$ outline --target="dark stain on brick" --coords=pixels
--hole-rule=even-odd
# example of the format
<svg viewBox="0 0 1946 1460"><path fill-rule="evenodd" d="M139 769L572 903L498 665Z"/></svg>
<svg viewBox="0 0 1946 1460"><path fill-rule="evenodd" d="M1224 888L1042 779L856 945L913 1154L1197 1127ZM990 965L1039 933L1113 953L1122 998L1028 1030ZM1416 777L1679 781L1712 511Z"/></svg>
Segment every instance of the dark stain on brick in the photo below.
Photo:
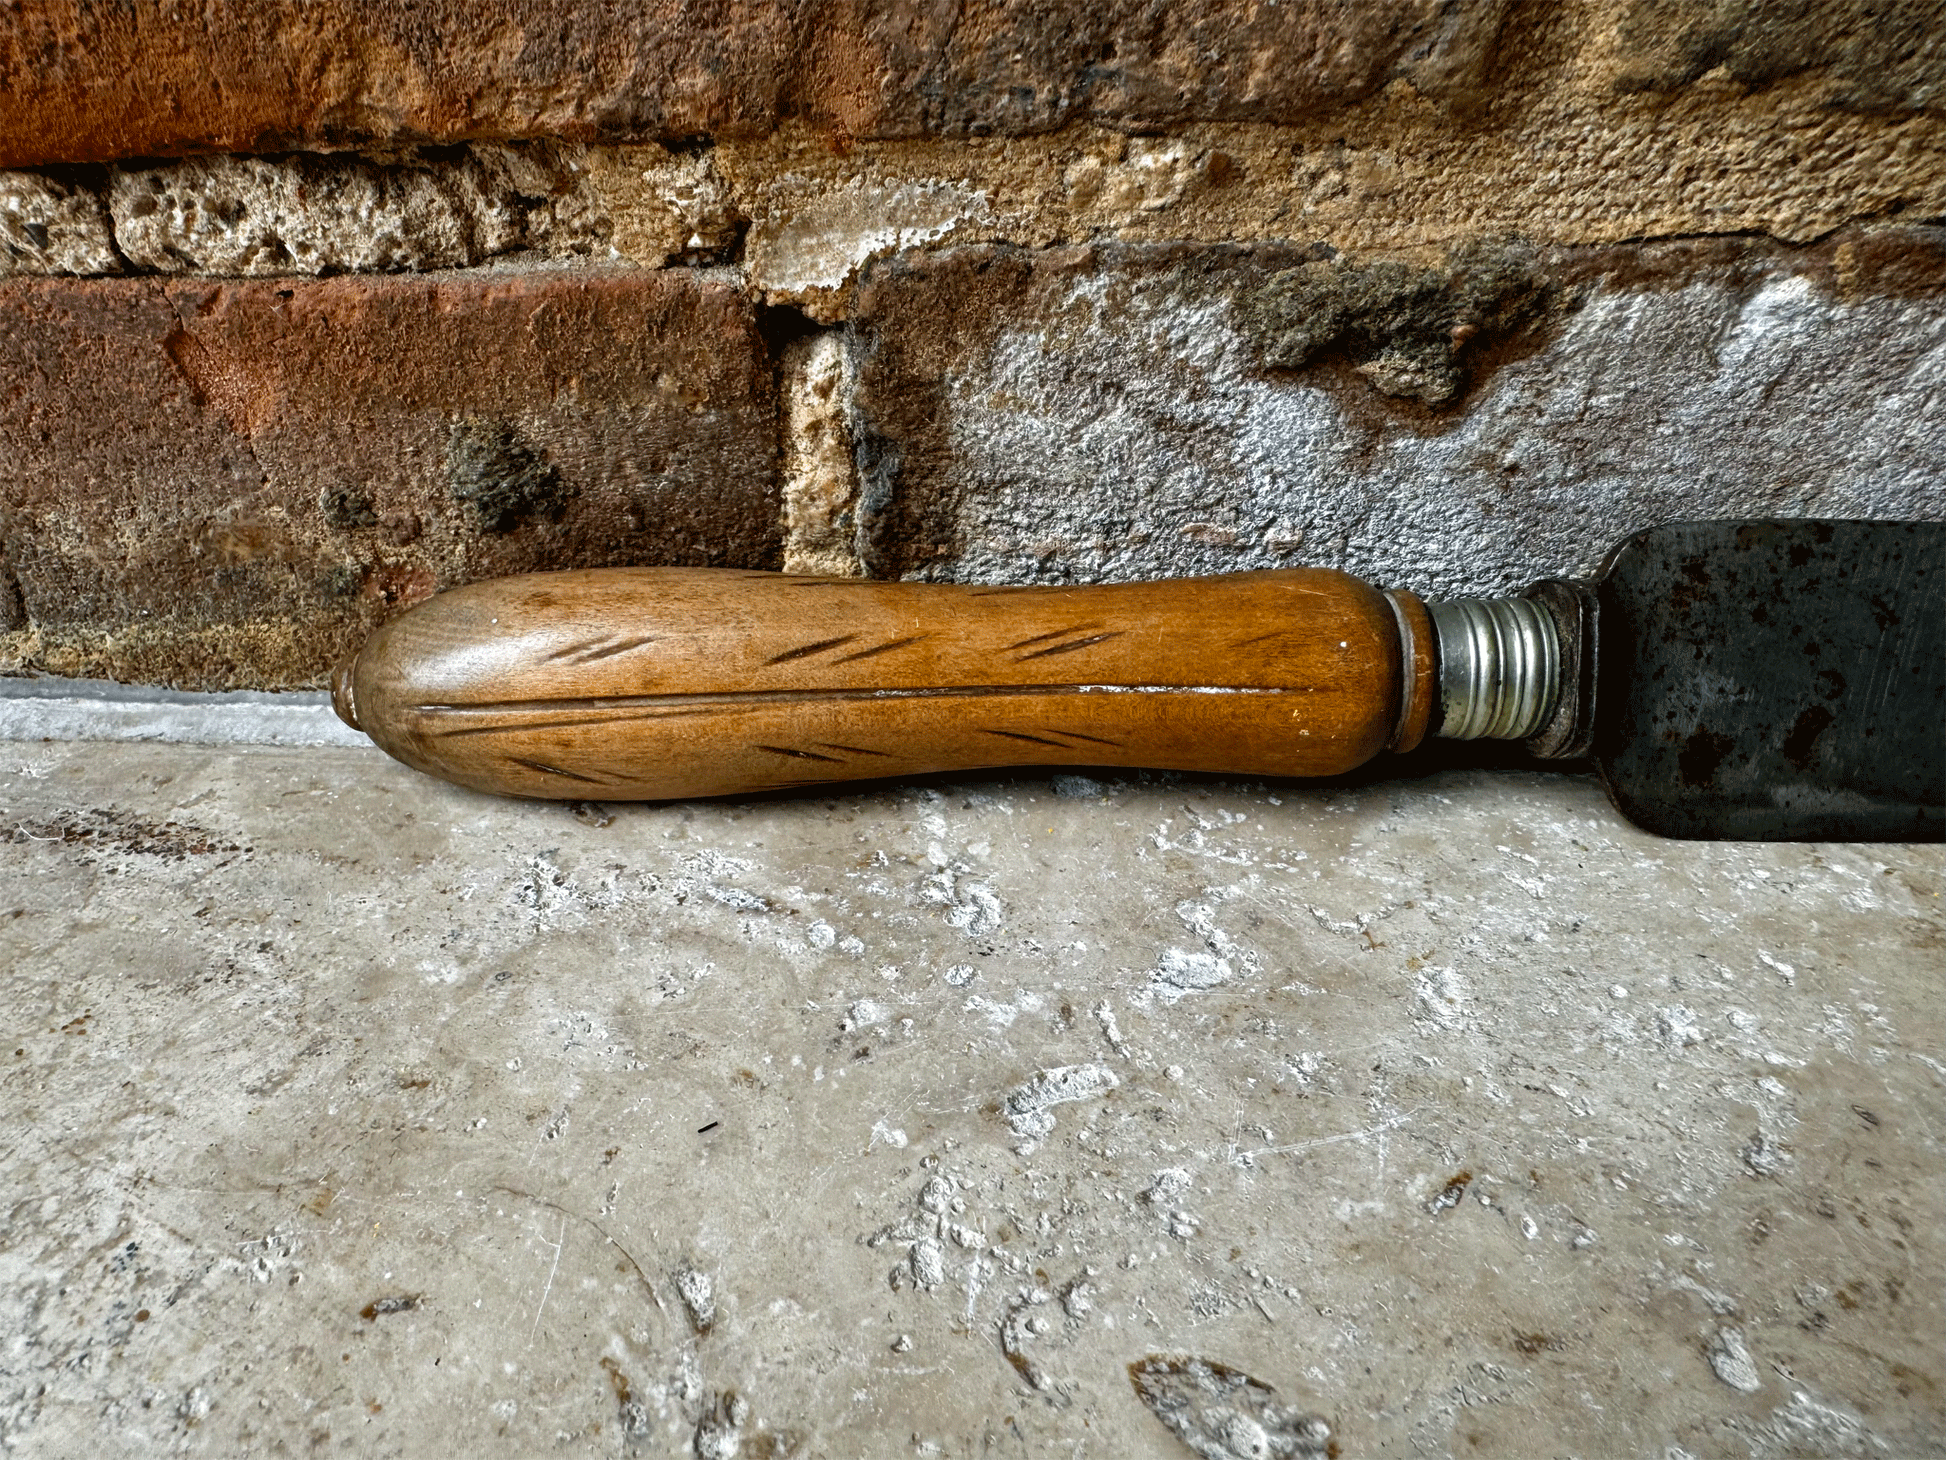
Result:
<svg viewBox="0 0 1946 1460"><path fill-rule="evenodd" d="M1908 110L1937 104L1946 58L1937 0L1632 0L1622 7L1617 30L1621 63L1616 85L1623 91L1667 91L1681 88L1718 69L1745 87L1761 88L1807 72L1822 72L1836 105L1863 111Z"/></svg>
<svg viewBox="0 0 1946 1460"><path fill-rule="evenodd" d="M1442 264L1432 268L1390 258L1371 261L1319 260L1283 270L1238 296L1233 316L1269 371L1300 370L1333 358L1344 360L1380 394L1442 406L1460 399L1470 383L1469 363L1491 344L1520 334L1541 319L1557 290L1539 268L1533 249L1517 243L1485 242L1457 250Z"/></svg>
<svg viewBox="0 0 1946 1460"><path fill-rule="evenodd" d="M364 587L366 571L357 564L347 563L332 567L324 573L320 586L321 596L327 600L356 598Z"/></svg>
<svg viewBox="0 0 1946 1460"><path fill-rule="evenodd" d="M1837 239L1831 251L1834 279L1839 291L1847 297L1883 296L1933 299L1946 292L1946 228L1935 222L1881 226L1857 229Z"/></svg>
<svg viewBox="0 0 1946 1460"><path fill-rule="evenodd" d="M1613 292L1670 292L1707 280L1731 291L1750 292L1781 275L1808 278L1824 295L1850 302L1870 298L1934 299L1946 293L1946 229L1936 223L1881 221L1841 231L1814 245L1796 245L1766 237L1737 234L1551 248L1544 252L1544 267L1564 301L1571 302L1589 285Z"/></svg>
<svg viewBox="0 0 1946 1460"><path fill-rule="evenodd" d="M370 494L358 486L349 483L325 486L319 493L319 510L326 524L341 531L376 525L379 520Z"/></svg>
<svg viewBox="0 0 1946 1460"><path fill-rule="evenodd" d="M449 488L454 499L470 509L483 531L505 533L528 521L558 522L565 513L570 493L557 466L509 422L468 419L457 424L450 434L446 462Z"/></svg>
<svg viewBox="0 0 1946 1460"><path fill-rule="evenodd" d="M27 627L29 620L23 595L18 578L6 562L0 560L0 633L19 631Z"/></svg>

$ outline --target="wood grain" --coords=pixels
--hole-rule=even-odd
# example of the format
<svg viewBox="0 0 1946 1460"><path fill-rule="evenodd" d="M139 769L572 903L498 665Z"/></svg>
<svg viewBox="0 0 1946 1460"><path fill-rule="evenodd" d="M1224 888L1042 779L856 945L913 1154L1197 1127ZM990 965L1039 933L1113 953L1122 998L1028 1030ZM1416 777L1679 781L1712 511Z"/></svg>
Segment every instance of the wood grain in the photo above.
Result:
<svg viewBox="0 0 1946 1460"><path fill-rule="evenodd" d="M610 800L709 796L930 771L1020 765L1103 765L1306 776L1348 771L1403 735L1401 618L1378 590L1337 571L1305 569L1153 583L1017 589L896 583L703 569L602 569L499 579L446 592L387 623L337 674L338 712L404 763L475 789L527 797Z"/></svg>

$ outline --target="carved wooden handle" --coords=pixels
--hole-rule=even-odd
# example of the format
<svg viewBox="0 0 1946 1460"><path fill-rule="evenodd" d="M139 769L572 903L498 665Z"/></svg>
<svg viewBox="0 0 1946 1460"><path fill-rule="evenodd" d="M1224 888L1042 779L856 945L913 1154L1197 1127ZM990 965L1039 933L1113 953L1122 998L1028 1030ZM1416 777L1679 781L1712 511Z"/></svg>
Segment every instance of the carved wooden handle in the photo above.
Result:
<svg viewBox="0 0 1946 1460"><path fill-rule="evenodd" d="M336 675L338 713L404 763L475 789L527 797L609 800L706 796L952 769L1017 765L1110 765L1306 776L1345 772L1389 745L1407 750L1423 736L1432 693L1431 629L1420 601L1333 571L1304 569L1128 585L1006 588L895 583L709 569L608 569L533 575L480 583L441 594L383 626Z"/></svg>

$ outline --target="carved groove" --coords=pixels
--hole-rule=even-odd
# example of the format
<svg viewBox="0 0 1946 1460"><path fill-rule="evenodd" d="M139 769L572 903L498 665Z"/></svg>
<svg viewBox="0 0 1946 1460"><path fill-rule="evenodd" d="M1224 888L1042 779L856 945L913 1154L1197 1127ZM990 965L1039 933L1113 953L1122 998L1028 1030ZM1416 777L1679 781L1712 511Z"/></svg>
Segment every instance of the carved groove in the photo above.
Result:
<svg viewBox="0 0 1946 1460"><path fill-rule="evenodd" d="M564 661L574 664L584 664L628 652L654 642L654 636L642 636L619 641L597 640L568 646L546 656L541 662L546 663Z"/></svg>
<svg viewBox="0 0 1946 1460"><path fill-rule="evenodd" d="M1020 656L1016 662L1023 662L1044 657L1049 657L1074 652L1122 636L1123 631L1110 631L1079 640L1057 645Z"/></svg>
<svg viewBox="0 0 1946 1460"><path fill-rule="evenodd" d="M837 757L822 755L814 752L775 746L759 745L753 748L791 758L817 761L834 764L843 764L842 760Z"/></svg>
<svg viewBox="0 0 1946 1460"><path fill-rule="evenodd" d="M660 719L707 716L719 713L721 705L701 705L643 709L633 714L599 719L549 720L508 725L504 724L462 727L434 732L439 738L457 738L505 732L524 733L608 723L621 719ZM536 702L536 707L543 705L564 704L571 710L575 707L573 701L549 702ZM466 709L473 707L439 707L448 711ZM434 707L420 706L421 711Z"/></svg>
<svg viewBox="0 0 1946 1460"><path fill-rule="evenodd" d="M643 636L624 641L589 652L574 662L587 663L629 652L647 645L655 641L653 636Z"/></svg>
<svg viewBox="0 0 1946 1460"><path fill-rule="evenodd" d="M833 662L842 664L870 658L915 644L930 637L930 634L920 634L890 642L844 656Z"/></svg>
<svg viewBox="0 0 1946 1460"><path fill-rule="evenodd" d="M601 785L605 783L600 780L540 762L522 758L509 756L510 762L528 769L590 785Z"/></svg>
<svg viewBox="0 0 1946 1460"><path fill-rule="evenodd" d="M1099 627L1099 623L1084 623L1064 627L1028 638L1006 646L1004 652L1010 652L1071 634Z"/></svg>
<svg viewBox="0 0 1946 1460"><path fill-rule="evenodd" d="M1067 750L1071 748L1062 742L1025 733L985 728L984 733L995 736Z"/></svg>
<svg viewBox="0 0 1946 1460"><path fill-rule="evenodd" d="M624 696L579 696L465 703L421 702L406 709L432 717L451 715L544 713L594 715L598 718L465 727L432 732L441 736L530 731L617 722L622 720L712 714L722 711L790 704L827 704L912 699L1124 694L1285 696L1298 695L1340 698L1349 692L1341 686L1249 686L1069 683L779 690L722 691Z"/></svg>
<svg viewBox="0 0 1946 1460"><path fill-rule="evenodd" d="M774 666L816 655L856 640L857 634L851 634L798 647L780 654L766 661L766 667Z"/></svg>

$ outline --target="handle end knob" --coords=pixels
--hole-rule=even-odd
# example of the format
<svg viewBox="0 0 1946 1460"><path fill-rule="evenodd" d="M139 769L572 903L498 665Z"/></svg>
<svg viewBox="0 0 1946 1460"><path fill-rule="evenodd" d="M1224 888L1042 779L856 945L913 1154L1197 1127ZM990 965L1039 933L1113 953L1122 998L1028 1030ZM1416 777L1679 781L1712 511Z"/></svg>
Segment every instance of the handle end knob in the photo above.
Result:
<svg viewBox="0 0 1946 1460"><path fill-rule="evenodd" d="M339 663L332 675L332 704L335 712L342 721L354 730L364 730L357 717L354 689L354 671L357 659L356 653L347 657Z"/></svg>

